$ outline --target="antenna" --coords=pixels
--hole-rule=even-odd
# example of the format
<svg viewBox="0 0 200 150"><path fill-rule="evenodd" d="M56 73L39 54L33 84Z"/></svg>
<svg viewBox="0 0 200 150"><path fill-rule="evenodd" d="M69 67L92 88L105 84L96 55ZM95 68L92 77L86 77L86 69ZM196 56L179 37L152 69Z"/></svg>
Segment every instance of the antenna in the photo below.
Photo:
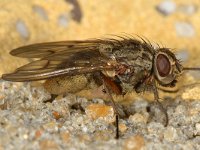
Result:
<svg viewBox="0 0 200 150"><path fill-rule="evenodd" d="M183 70L187 70L196 71L200 71L200 68L196 68L184 67Z"/></svg>

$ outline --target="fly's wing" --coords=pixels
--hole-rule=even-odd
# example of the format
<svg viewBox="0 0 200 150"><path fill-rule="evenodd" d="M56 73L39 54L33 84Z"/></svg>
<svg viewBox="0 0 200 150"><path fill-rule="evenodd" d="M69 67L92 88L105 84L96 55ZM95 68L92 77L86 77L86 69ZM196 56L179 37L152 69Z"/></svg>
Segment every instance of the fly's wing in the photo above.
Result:
<svg viewBox="0 0 200 150"><path fill-rule="evenodd" d="M41 58L46 57L53 54L57 53L58 55L63 52L64 53L74 53L79 51L83 51L85 49L96 49L99 43L105 43L105 41L101 40L87 40L83 41L67 41L51 42L34 44L26 46L20 47L11 51L10 54L14 56L28 58Z"/></svg>
<svg viewBox="0 0 200 150"><path fill-rule="evenodd" d="M1 77L5 80L21 82L26 81L40 80L49 78L61 75L73 75L92 72L96 71L107 70L113 69L114 66L109 63L111 60L107 57L100 54L99 49L99 44L106 44L105 41L95 40L89 41L74 41L58 42L46 43L36 44L19 48L12 51L11 50L11 54L15 56L29 58L40 58L40 59L32 62L19 68L14 72L9 74L5 74Z"/></svg>

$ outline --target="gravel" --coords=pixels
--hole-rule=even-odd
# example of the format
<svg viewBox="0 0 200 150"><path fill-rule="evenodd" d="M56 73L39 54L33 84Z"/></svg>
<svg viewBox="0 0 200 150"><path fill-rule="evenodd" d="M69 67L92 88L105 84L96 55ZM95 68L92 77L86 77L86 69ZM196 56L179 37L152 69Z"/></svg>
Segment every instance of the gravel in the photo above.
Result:
<svg viewBox="0 0 200 150"><path fill-rule="evenodd" d="M105 105L104 101L100 99L89 100L69 94L62 98L54 100L52 103L45 103L43 102L51 97L42 87L35 87L28 83L15 83L0 81L0 88L0 149L74 149L143 149L200 149L200 102L197 100L190 101L184 100L179 95L175 100L168 98L162 103L167 109L169 117L169 123L167 127L164 126L161 118L162 114L157 105L142 99L137 100L128 105L118 108L129 112L129 116L121 118L119 122L120 130L120 137L117 141L115 138L114 112L111 106ZM150 106L150 110L146 108Z"/></svg>

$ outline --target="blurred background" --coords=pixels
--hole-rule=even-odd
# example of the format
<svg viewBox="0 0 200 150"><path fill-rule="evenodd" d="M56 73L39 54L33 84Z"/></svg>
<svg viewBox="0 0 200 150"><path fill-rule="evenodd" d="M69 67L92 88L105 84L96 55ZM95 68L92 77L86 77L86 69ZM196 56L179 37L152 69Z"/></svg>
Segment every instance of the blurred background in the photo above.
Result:
<svg viewBox="0 0 200 150"><path fill-rule="evenodd" d="M76 40L92 38L104 37L108 34L121 34L126 33L134 35L132 36L139 35L145 37L151 41L160 44L160 45L172 48L183 61L186 66L200 66L200 61L199 57L200 53L200 9L200 0L116 0L46 0L0 0L0 7L0 74L11 71L17 67L25 63L27 60L16 58L9 55L9 52L14 48L25 45L41 42L45 42L65 40Z"/></svg>

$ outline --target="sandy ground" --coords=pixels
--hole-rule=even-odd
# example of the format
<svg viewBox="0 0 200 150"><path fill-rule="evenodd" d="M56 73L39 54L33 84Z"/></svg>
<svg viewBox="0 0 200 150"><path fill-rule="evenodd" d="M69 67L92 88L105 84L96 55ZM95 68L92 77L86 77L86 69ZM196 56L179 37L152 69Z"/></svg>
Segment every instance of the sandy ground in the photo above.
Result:
<svg viewBox="0 0 200 150"><path fill-rule="evenodd" d="M119 121L120 136L118 140L115 139L115 127L114 122L115 120L113 108L100 99L87 100L87 99L74 96L69 94L62 98L58 98L51 103L44 103L44 101L49 99L50 95L41 87L36 87L32 86L28 83L19 84L1 81L0 86L1 90L0 121L0 148L3 149L92 149L123 149L127 150L132 149L136 150L143 149L191 149L191 150L200 148L200 102L197 100L192 100L188 99L188 95L195 95L197 99L200 86L195 86L191 87L174 99L169 97L164 100L163 105L167 110L169 118L169 124L165 128L163 120L164 116L163 113L155 103L151 103L146 100L141 98L136 100L129 105L118 106L118 109L122 112L126 112L128 116L121 117Z"/></svg>

